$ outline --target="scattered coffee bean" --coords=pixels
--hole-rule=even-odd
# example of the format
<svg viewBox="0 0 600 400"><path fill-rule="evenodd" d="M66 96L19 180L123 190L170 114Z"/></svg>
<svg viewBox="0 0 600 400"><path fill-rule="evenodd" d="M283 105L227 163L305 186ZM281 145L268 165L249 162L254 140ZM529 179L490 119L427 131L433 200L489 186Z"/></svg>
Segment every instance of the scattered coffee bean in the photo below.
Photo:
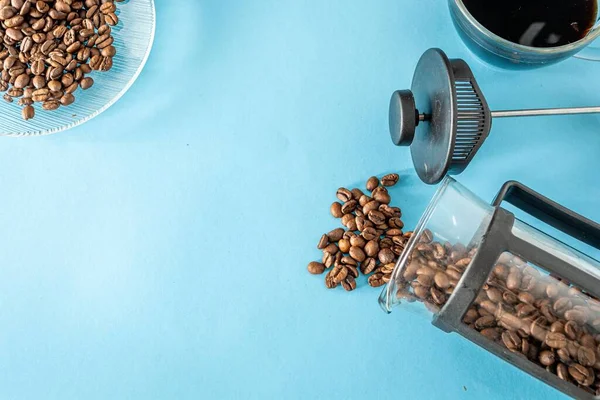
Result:
<svg viewBox="0 0 600 400"><path fill-rule="evenodd" d="M377 177L373 176L368 179L366 185L366 189L371 192L376 188L379 186L379 180Z"/></svg>
<svg viewBox="0 0 600 400"><path fill-rule="evenodd" d="M342 209L341 211L342 205L338 202L333 202L330 208L331 215L336 218L340 218L343 216Z"/></svg>
<svg viewBox="0 0 600 400"><path fill-rule="evenodd" d="M308 269L309 273L316 275L321 274L325 271L325 265L321 263L312 261L308 265Z"/></svg>
<svg viewBox="0 0 600 400"><path fill-rule="evenodd" d="M555 362L555 354L551 351L547 350L543 350L539 355L539 360L542 365L547 366L553 365Z"/></svg>
<svg viewBox="0 0 600 400"><path fill-rule="evenodd" d="M381 184L384 186L389 186L387 187L393 186L397 184L399 180L399 175L394 173L386 175L381 179Z"/></svg>

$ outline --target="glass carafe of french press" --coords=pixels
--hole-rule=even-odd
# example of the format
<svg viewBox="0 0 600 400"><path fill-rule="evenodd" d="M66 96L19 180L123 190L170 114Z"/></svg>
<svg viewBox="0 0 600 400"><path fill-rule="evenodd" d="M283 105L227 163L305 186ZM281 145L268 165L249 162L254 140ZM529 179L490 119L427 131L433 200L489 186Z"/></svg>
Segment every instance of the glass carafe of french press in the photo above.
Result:
<svg viewBox="0 0 600 400"><path fill-rule="evenodd" d="M503 207L503 202L509 203L544 222L587 244L600 249L600 226L516 182L507 182L490 206L451 178L445 178L421 220L380 297L380 303L387 312L399 304L420 308L431 316L434 325L447 332L455 332L519 368L573 397L594 399L600 392L600 262L521 221Z"/></svg>

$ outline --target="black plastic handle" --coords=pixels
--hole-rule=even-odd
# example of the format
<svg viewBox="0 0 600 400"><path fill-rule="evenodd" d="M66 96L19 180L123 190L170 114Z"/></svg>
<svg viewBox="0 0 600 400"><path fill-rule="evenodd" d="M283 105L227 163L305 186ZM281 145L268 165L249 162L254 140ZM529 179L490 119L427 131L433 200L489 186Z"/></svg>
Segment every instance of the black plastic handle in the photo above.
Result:
<svg viewBox="0 0 600 400"><path fill-rule="evenodd" d="M551 226L597 249L600 249L600 225L566 208L516 181L510 181L505 183L491 205L498 208L504 200L505 201L524 211Z"/></svg>

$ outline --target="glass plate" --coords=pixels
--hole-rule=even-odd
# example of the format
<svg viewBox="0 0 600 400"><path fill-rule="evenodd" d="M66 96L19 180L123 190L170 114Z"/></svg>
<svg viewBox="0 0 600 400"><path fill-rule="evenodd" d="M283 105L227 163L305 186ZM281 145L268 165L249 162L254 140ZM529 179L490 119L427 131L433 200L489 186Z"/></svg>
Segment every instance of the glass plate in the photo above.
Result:
<svg viewBox="0 0 600 400"><path fill-rule="evenodd" d="M118 25L113 28L114 46L117 52L113 60L113 68L107 72L99 72L93 71L90 75L95 81L94 86L86 91L79 89L74 93L76 100L72 105L53 111L43 111L39 102L34 105L36 112L35 118L28 121L23 120L21 116L21 107L15 103L8 103L0 99L0 135L9 136L24 136L52 134L72 128L93 118L107 109L117 101L131 86L138 77L148 58L153 43L155 31L155 13L154 0L129 0L117 4Z"/></svg>

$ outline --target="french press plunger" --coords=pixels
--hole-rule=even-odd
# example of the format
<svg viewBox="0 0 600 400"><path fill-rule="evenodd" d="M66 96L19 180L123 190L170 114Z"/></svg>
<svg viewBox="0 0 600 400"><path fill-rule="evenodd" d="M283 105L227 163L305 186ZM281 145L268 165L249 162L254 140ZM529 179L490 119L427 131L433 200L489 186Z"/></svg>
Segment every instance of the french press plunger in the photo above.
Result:
<svg viewBox="0 0 600 400"><path fill-rule="evenodd" d="M519 110L491 111L479 86L471 70L466 62L460 59L449 59L442 50L433 48L426 51L419 60L413 78L411 90L398 90L392 95L389 111L389 124L392 141L399 146L410 146L414 167L418 175L427 184L438 184L446 174L459 174L467 167L489 134L493 118L596 113L600 113L600 107L589 107Z"/></svg>

